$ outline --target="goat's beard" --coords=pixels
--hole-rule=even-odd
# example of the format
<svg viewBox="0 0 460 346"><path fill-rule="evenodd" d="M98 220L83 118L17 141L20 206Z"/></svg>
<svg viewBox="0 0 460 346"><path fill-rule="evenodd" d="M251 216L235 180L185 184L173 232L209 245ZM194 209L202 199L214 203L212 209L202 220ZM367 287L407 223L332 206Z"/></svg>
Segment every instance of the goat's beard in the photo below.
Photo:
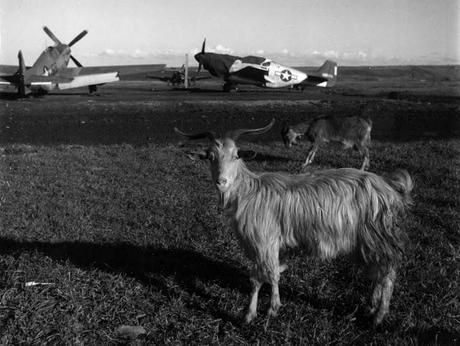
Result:
<svg viewBox="0 0 460 346"><path fill-rule="evenodd" d="M224 192L220 191L218 191L218 207L225 211L229 206L229 199L230 197L228 191Z"/></svg>
<svg viewBox="0 0 460 346"><path fill-rule="evenodd" d="M219 207L223 209L225 208L226 201L225 196L225 192L219 191L218 191Z"/></svg>

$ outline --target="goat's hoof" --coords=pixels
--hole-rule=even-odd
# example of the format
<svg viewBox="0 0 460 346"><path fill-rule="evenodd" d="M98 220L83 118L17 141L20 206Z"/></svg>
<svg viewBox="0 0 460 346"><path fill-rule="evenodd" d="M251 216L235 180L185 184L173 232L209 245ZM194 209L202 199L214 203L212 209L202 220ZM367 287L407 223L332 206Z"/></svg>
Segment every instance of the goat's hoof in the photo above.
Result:
<svg viewBox="0 0 460 346"><path fill-rule="evenodd" d="M289 266L286 264L282 264L281 266L280 264L279 271L280 274L287 270Z"/></svg>
<svg viewBox="0 0 460 346"><path fill-rule="evenodd" d="M382 323L384 316L381 316L383 315L377 313L377 315L376 313L373 319L373 327L375 328L377 327Z"/></svg>
<svg viewBox="0 0 460 346"><path fill-rule="evenodd" d="M365 310L368 310L365 312L365 316L366 315L369 317L373 317L375 314L377 310L378 309L373 307L369 307Z"/></svg>
<svg viewBox="0 0 460 346"><path fill-rule="evenodd" d="M270 307L267 314L268 314L268 316L272 317L276 317L278 314L279 306L275 307Z"/></svg>
<svg viewBox="0 0 460 346"><path fill-rule="evenodd" d="M254 313L248 312L246 315L244 320L246 324L249 324L256 318L257 314L258 313Z"/></svg>

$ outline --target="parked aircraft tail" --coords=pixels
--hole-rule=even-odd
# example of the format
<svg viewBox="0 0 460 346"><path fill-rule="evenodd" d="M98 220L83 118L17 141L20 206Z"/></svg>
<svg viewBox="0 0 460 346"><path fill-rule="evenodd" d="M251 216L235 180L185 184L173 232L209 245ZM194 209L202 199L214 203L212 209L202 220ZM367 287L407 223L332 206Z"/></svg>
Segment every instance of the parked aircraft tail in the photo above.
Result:
<svg viewBox="0 0 460 346"><path fill-rule="evenodd" d="M336 62L330 60L326 60L324 64L318 69L318 74L322 77L326 79L327 79L327 87L331 87L335 85L336 83L337 78L338 66Z"/></svg>
<svg viewBox="0 0 460 346"><path fill-rule="evenodd" d="M338 71L338 66L336 62L330 60L326 60L322 66L316 71L307 74L307 78L301 83L297 86L302 89L306 86L333 87L336 84Z"/></svg>

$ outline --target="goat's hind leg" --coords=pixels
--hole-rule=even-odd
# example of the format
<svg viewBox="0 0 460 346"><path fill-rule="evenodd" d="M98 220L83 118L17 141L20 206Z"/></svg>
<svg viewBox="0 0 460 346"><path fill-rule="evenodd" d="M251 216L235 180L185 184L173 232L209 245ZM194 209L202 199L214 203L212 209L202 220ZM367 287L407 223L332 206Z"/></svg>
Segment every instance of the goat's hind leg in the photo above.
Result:
<svg viewBox="0 0 460 346"><path fill-rule="evenodd" d="M383 320L383 318L389 313L390 302L392 295L394 287L394 283L396 279L396 272L393 267L389 267L387 270L379 275L375 283L374 291L371 300L372 308L371 306L371 311L374 315L374 319L373 322L375 326L379 325Z"/></svg>
<svg viewBox="0 0 460 346"><path fill-rule="evenodd" d="M379 281L374 283L373 292L371 298L371 306L369 312L370 315L374 315L379 307L382 295L382 285Z"/></svg>

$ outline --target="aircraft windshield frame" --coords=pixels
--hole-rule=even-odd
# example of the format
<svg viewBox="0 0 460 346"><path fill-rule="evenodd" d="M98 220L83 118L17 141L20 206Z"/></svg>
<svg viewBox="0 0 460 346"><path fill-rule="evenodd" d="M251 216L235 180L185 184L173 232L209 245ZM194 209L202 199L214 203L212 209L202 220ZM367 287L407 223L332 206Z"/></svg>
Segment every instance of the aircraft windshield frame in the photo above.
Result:
<svg viewBox="0 0 460 346"><path fill-rule="evenodd" d="M270 67L271 63L271 61L267 61L269 60L263 62L262 61L261 66L266 67Z"/></svg>

